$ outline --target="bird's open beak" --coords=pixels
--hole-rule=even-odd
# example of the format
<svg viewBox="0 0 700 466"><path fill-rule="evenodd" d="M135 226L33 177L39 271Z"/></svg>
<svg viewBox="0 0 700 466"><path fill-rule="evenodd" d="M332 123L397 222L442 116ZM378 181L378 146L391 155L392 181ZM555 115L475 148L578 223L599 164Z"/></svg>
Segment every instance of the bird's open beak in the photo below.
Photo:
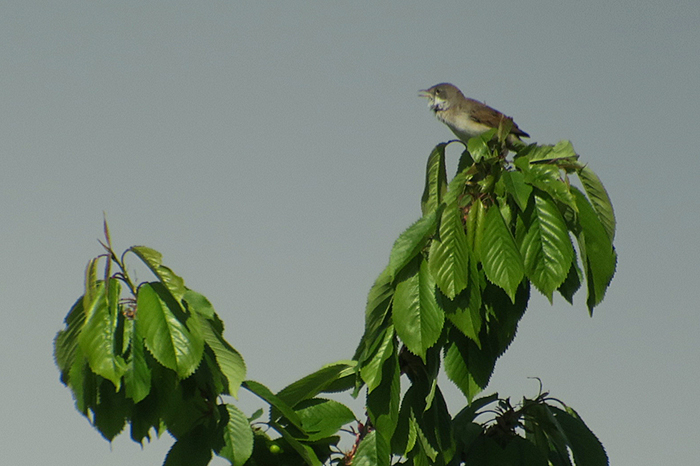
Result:
<svg viewBox="0 0 700 466"><path fill-rule="evenodd" d="M430 92L427 90L419 90L418 95L419 97L426 98L430 98L431 96Z"/></svg>

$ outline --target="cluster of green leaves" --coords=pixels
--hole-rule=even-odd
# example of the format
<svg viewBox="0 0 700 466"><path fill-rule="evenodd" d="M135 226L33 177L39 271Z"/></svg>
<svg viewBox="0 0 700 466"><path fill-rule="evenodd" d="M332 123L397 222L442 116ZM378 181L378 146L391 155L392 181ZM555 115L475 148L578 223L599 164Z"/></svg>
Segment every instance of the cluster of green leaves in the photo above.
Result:
<svg viewBox="0 0 700 466"><path fill-rule="evenodd" d="M470 140L460 159L456 175L448 183L445 162L445 144L438 145L429 157L422 207L423 216L396 239L388 264L369 293L365 332L354 357L358 362L357 390L366 384L368 415L377 432L371 438L375 455L372 464L389 465L392 455L400 455L417 464L448 464L456 453L454 428L436 378L442 364L449 379L463 392L469 402L486 387L498 357L509 347L529 301L531 284L551 301L555 290L570 302L585 279L589 312L601 301L615 271L616 254L612 244L616 224L610 199L599 179L588 167L580 163L568 140L553 146L521 146L511 163L506 160L504 138L494 137L495 130ZM405 373L412 383L402 398L400 379ZM577 174L584 191L570 185L569 174ZM575 238L581 262L577 259L572 238Z"/></svg>
<svg viewBox="0 0 700 466"><path fill-rule="evenodd" d="M598 177L580 161L567 141L553 146L519 145L511 163L505 159L507 127L469 140L453 179L447 180L444 143L436 146L429 157L420 219L399 236L390 254L389 263L369 292L364 331L353 360L332 363L274 393L260 382L248 380L242 356L225 340L223 323L206 297L186 287L183 280L163 264L159 252L136 245L118 257L113 251L105 223L106 254L88 262L84 292L71 309L55 341L55 355L62 382L72 390L78 410L110 441L128 425L136 443L168 431L176 440L166 458L165 465L205 466L215 453L237 466L352 464L356 466L421 465L512 465L607 466L605 450L574 410L560 402L556 407L545 394L515 406L494 396L475 398L487 385L498 359L511 343L528 304L532 285L551 301L556 291L570 302L585 281L589 313L602 299L615 271L615 220L610 200ZM442 367L451 381L465 394L468 405L453 418L437 381ZM263 422L261 409L249 417L222 397L235 396L242 387L266 403L269 415ZM353 390L354 397L366 390L366 419L361 423L348 407L321 394ZM123 257L132 253L152 271L157 280L135 284L127 271ZM338 449L341 431L350 422L357 422L353 447L345 453ZM583 190L569 184L571 174L577 174ZM105 259L104 277L97 275L99 260ZM404 374L410 383L405 390L401 387Z"/></svg>
<svg viewBox="0 0 700 466"><path fill-rule="evenodd" d="M86 269L85 290L65 318L66 327L55 338L55 358L61 373L61 381L72 390L77 408L107 440L111 440L129 424L132 440L141 443L154 432L158 437L167 430L176 440L166 458L165 465L202 466L208 464L213 452L238 466L275 464L289 456L309 465L319 465L331 456L339 439L337 432L342 426L355 420L354 414L345 406L335 401L317 397L318 393L352 387L354 375L354 362L332 364L275 394L262 384L245 379L246 369L242 356L223 338L224 326L208 300L202 295L186 287L183 280L163 264L160 253L143 246L130 247L119 259L113 252L105 224L107 254L91 260ZM274 429L280 437L272 439L263 428L251 424L262 414L262 410L248 418L234 404L223 402L222 395L236 396L241 387L257 395L270 406L270 419L256 424ZM124 266L124 256L131 252L152 271L158 280L135 285ZM107 256L104 279L98 279L97 269L100 258ZM115 264L119 271L110 273Z"/></svg>
<svg viewBox="0 0 700 466"><path fill-rule="evenodd" d="M548 398L548 393L544 393L531 400L526 398L517 406L512 406L509 399L499 399L494 395L478 399L457 414L452 423L456 441L455 450L450 466L457 466L461 464L476 465L516 465L525 464L533 466L564 465L591 466L608 465L607 455L601 443L585 424L576 411L557 400ZM476 418L490 413L494 416L486 423L476 423ZM495 409L483 409L494 403L498 404ZM552 401L556 401L561 407L556 406ZM524 432L524 436L519 435L518 431Z"/></svg>

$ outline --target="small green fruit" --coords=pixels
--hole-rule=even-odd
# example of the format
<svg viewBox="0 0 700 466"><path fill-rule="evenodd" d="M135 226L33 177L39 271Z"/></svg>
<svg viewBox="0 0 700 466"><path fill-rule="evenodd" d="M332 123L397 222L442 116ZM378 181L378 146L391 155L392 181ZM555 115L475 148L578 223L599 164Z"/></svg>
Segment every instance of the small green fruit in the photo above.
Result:
<svg viewBox="0 0 700 466"><path fill-rule="evenodd" d="M269 451L274 455L276 455L282 452L282 450L280 446L276 444L273 444L269 446Z"/></svg>

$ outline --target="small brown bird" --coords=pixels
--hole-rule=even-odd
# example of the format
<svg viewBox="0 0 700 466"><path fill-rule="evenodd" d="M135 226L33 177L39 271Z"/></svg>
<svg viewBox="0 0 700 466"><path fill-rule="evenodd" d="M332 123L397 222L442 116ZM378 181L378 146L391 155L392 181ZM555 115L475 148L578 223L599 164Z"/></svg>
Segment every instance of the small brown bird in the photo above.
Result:
<svg viewBox="0 0 700 466"><path fill-rule="evenodd" d="M476 100L465 97L457 87L449 83L442 83L425 90L419 91L419 96L429 98L429 107L440 121L446 124L459 139L466 143L468 139L479 135L493 128L497 128L502 121L508 117L496 110ZM521 142L520 137L529 137L529 134L523 131L513 122L511 130L506 141L508 148L513 149L516 141Z"/></svg>

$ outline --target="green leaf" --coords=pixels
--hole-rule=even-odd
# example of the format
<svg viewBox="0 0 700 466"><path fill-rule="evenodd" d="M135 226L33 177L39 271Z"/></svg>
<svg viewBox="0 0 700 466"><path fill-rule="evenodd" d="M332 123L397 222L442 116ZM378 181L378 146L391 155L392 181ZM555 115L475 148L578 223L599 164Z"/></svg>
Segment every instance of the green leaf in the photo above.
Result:
<svg viewBox="0 0 700 466"><path fill-rule="evenodd" d="M563 429L553 413L552 406L547 404L533 403L531 402L527 407L525 419L525 423L528 427L529 431L528 439L545 454L548 452L549 459L557 466L572 466L569 453L569 442Z"/></svg>
<svg viewBox="0 0 700 466"><path fill-rule="evenodd" d="M436 301L436 290L435 281L430 272L426 260L414 261L412 266L408 267L405 274L397 284L393 308L393 320L398 335L411 352L421 357L425 361L426 351L436 343L441 333L444 323L444 313Z"/></svg>
<svg viewBox="0 0 700 466"><path fill-rule="evenodd" d="M450 300L446 297L441 300L442 307L448 320L464 335L474 341L480 347L479 332L482 326L481 305L481 294L477 267L474 262L471 266L474 270L474 276L470 280L469 288L456 296L454 300Z"/></svg>
<svg viewBox="0 0 700 466"><path fill-rule="evenodd" d="M557 202L559 202L569 207L575 212L577 212L577 205L573 197L569 183L563 179L559 168L554 165L543 164L541 165L531 165L528 171L524 173L524 178L526 182L546 192Z"/></svg>
<svg viewBox="0 0 700 466"><path fill-rule="evenodd" d="M473 445L464 459L465 464L473 465L494 466L548 466L547 458L543 456L539 449L533 444L520 436L515 435L508 437L508 444L503 448L497 441L492 438L484 436L473 443Z"/></svg>
<svg viewBox="0 0 700 466"><path fill-rule="evenodd" d="M237 398L238 390L246 376L246 365L240 353L236 350L224 339L222 334L212 325L212 322L204 318L200 318L200 323L204 340L214 354L217 363L222 373L225 377L228 383L227 392Z"/></svg>
<svg viewBox="0 0 700 466"><path fill-rule="evenodd" d="M524 276L524 269L522 257L511 234L502 217L497 207L493 206L486 213L484 219L484 229L481 247L481 260L485 274L490 281L504 290L513 302L515 299L515 293Z"/></svg>
<svg viewBox="0 0 700 466"><path fill-rule="evenodd" d="M431 153L428 159L426 174L426 180L424 192L421 201L421 208L423 215L437 209L441 202L447 188L445 157L445 151L446 143L441 143L436 146Z"/></svg>
<svg viewBox="0 0 700 466"><path fill-rule="evenodd" d="M126 369L124 359L115 353L115 334L118 320L120 315L117 309L115 296L118 297L120 285L116 280L110 280L110 297L115 304L110 307L106 295L107 291L103 281L99 283L95 291L96 295L94 299L85 310L86 322L79 336L78 341L83 352L88 359L90 367L95 373L111 381L118 391L121 385L121 378Z"/></svg>
<svg viewBox="0 0 700 466"><path fill-rule="evenodd" d="M377 435L377 431L372 431L363 438L358 447L352 463L353 466L390 466L391 454L389 444L381 435Z"/></svg>
<svg viewBox="0 0 700 466"><path fill-rule="evenodd" d="M598 177L591 169L586 166L578 171L578 176L581 181L585 191L592 204L594 209L598 216L611 242L614 240L616 226L616 222L613 207L607 191Z"/></svg>
<svg viewBox="0 0 700 466"><path fill-rule="evenodd" d="M283 400L271 392L267 387L260 383L252 380L248 380L243 382L242 386L268 403L277 412L273 413L271 410L270 418L272 422L276 421L282 415L297 428L303 431L301 420L295 411Z"/></svg>
<svg viewBox="0 0 700 466"><path fill-rule="evenodd" d="M481 260L481 251L484 233L484 229L485 221L484 221L486 209L485 209L481 200L477 198L471 203L466 220L466 227L468 243L470 244L473 254L473 258L480 262Z"/></svg>
<svg viewBox="0 0 700 466"><path fill-rule="evenodd" d="M218 406L223 415L222 418L225 422L223 426L222 436L224 441L224 446L216 453L220 456L228 460L235 466L242 466L250 457L253 451L254 437L253 432L247 418L235 405L228 404Z"/></svg>
<svg viewBox="0 0 700 466"><path fill-rule="evenodd" d="M339 379L349 376L354 372L356 363L353 361L338 361L324 366L320 369L296 381L279 391L276 396L290 406L294 407L300 402L307 399L312 398L335 384Z"/></svg>
<svg viewBox="0 0 700 466"><path fill-rule="evenodd" d="M573 455L576 466L609 466L608 458L603 446L595 435L590 430L583 421L575 410L567 407L566 412L553 406L549 406L560 426L564 432L568 441L568 445Z"/></svg>
<svg viewBox="0 0 700 466"><path fill-rule="evenodd" d="M406 392L401 403L397 425L391 440L391 448L393 453L399 455L404 456L413 449L416 441L417 435L414 412L423 411L425 408L425 396L420 397L421 393L416 393L417 384L412 384Z"/></svg>
<svg viewBox="0 0 700 466"><path fill-rule="evenodd" d="M443 209L439 230L439 237L434 239L431 244L429 255L430 270L439 288L451 300L467 286L468 280L469 245L462 221L462 213L456 202Z"/></svg>
<svg viewBox="0 0 700 466"><path fill-rule="evenodd" d="M66 328L58 332L54 341L54 355L56 363L61 372L61 382L68 386L70 382L69 374L76 360L76 355L79 351L79 347L78 339L85 323L85 313L83 305L84 301L84 297L80 297L73 305L64 320ZM82 352L80 359L82 365Z"/></svg>
<svg viewBox="0 0 700 466"><path fill-rule="evenodd" d="M299 454L306 464L313 466L321 466L321 463L311 447L300 442L285 429L276 423L272 422L271 421L270 426L277 431L288 444Z"/></svg>
<svg viewBox="0 0 700 466"><path fill-rule="evenodd" d="M156 389L145 398L134 405L130 414L130 435L133 441L143 444L143 439L151 440L150 430L154 429L158 436L165 430L161 422L161 412L160 407L162 403Z"/></svg>
<svg viewBox="0 0 700 466"><path fill-rule="evenodd" d="M418 418L419 430L421 440L424 440L442 456L442 461L445 463L449 462L454 453L455 445L453 437L452 422L446 403L439 387L435 385L435 394L432 402L422 416Z"/></svg>
<svg viewBox="0 0 700 466"><path fill-rule="evenodd" d="M160 283L145 283L139 287L137 298L137 318L139 322L139 329L143 336L147 348L159 363L166 367L175 371L180 377L185 378L194 372L202 358L204 342L199 329L193 325L194 319L186 316L180 305L169 296Z"/></svg>
<svg viewBox="0 0 700 466"><path fill-rule="evenodd" d="M503 180L506 192L510 194L517 204L521 211L525 211L527 207L530 196L532 192L532 186L526 183L523 173L518 171L507 171L507 170L502 173L501 178Z"/></svg>
<svg viewBox="0 0 700 466"><path fill-rule="evenodd" d="M90 260L86 268L85 275L85 286L84 301L87 303L92 303L97 297L97 283L98 283L96 270L99 261L99 257Z"/></svg>
<svg viewBox="0 0 700 466"><path fill-rule="evenodd" d="M470 403L478 393L485 389L489 381L494 368L497 356L487 347L480 349L474 342L458 332L451 331L449 337L444 358L445 373L448 377L462 392Z"/></svg>
<svg viewBox="0 0 700 466"><path fill-rule="evenodd" d="M332 400L317 398L302 401L294 408L301 420L305 431L309 436L308 441L315 441L323 438L335 435L342 426L356 420L353 412L346 406L336 401Z"/></svg>
<svg viewBox="0 0 700 466"><path fill-rule="evenodd" d="M527 230L524 236L520 241L520 252L523 258L526 274L536 288L542 292L551 302L553 293L565 280L570 269L574 254L567 227L557 207L548 195L540 191L535 191L533 204L524 214Z"/></svg>
<svg viewBox="0 0 700 466"><path fill-rule="evenodd" d="M187 289L183 296L183 300L187 303L189 309L191 309L208 319L214 319L215 315L215 311L212 305L205 296L192 290Z"/></svg>
<svg viewBox="0 0 700 466"><path fill-rule="evenodd" d="M353 358L362 364L366 359L372 355L374 349L378 343L376 339L381 338L386 328L390 323L389 312L393 298L394 292L394 288L388 266L376 280L369 292L365 314L365 330L356 350Z"/></svg>
<svg viewBox="0 0 700 466"><path fill-rule="evenodd" d="M131 346L131 353L124 376L125 377L126 397L133 399L134 403L140 402L149 394L151 387L151 372L145 359L143 339L138 330L138 321L134 321L134 328L132 333Z"/></svg>
<svg viewBox="0 0 700 466"><path fill-rule="evenodd" d="M474 160L469 152L465 146L465 148L462 153L458 162L458 166L456 172L458 174L463 173L466 169L474 164ZM454 181L454 177L450 183L450 184Z"/></svg>
<svg viewBox="0 0 700 466"><path fill-rule="evenodd" d="M601 302L615 272L617 257L609 237L593 208L583 194L578 189L572 188L580 212L579 219L580 231L577 233L579 248L585 273L587 278L588 292L587 305L591 314L595 306Z"/></svg>
<svg viewBox="0 0 700 466"><path fill-rule="evenodd" d="M580 288L584 278L579 266L575 254L572 258L572 263L566 279L558 289L561 295L571 304L573 304L573 296Z"/></svg>
<svg viewBox="0 0 700 466"><path fill-rule="evenodd" d="M210 434L202 425L198 425L186 434L180 437L176 443L171 448L167 455L163 466L207 466L212 457Z"/></svg>
<svg viewBox="0 0 700 466"><path fill-rule="evenodd" d="M437 220L441 214L441 207L422 217L401 234L395 242L392 249L390 256L388 269L390 278L393 281L402 269L418 255L425 246L430 238L435 232L437 225Z"/></svg>
<svg viewBox="0 0 700 466"><path fill-rule="evenodd" d="M181 301L187 290L184 284L184 280L178 276L169 268L162 265L162 254L150 248L143 246L134 246L126 250L136 254L149 268L159 279L177 301Z"/></svg>
<svg viewBox="0 0 700 466"><path fill-rule="evenodd" d="M379 344L372 358L363 363L360 373L362 378L366 384L369 392L375 389L381 382L383 364L396 350L395 330L393 326L389 326L384 332Z"/></svg>
<svg viewBox="0 0 700 466"><path fill-rule="evenodd" d="M97 387L98 393L91 407L93 414L93 424L105 439L111 442L123 429L130 414L133 405L130 400L127 400L124 395L124 390L115 391L112 383L97 376Z"/></svg>
<svg viewBox="0 0 700 466"><path fill-rule="evenodd" d="M385 361L382 367L381 383L372 392L368 392L366 405L367 413L373 425L385 440L389 442L397 426L400 406L400 372L398 358L397 354L394 354Z"/></svg>
<svg viewBox="0 0 700 466"><path fill-rule="evenodd" d="M489 147L489 143L496 133L496 128L485 132L475 137L470 138L467 142L467 148L472 157L475 162L478 162L485 158L489 158L493 155Z"/></svg>
<svg viewBox="0 0 700 466"><path fill-rule="evenodd" d="M77 410L88 418L88 409L97 404L97 386L98 376L90 370L87 360L78 344L75 351L75 359L70 369L66 378L73 393Z"/></svg>

